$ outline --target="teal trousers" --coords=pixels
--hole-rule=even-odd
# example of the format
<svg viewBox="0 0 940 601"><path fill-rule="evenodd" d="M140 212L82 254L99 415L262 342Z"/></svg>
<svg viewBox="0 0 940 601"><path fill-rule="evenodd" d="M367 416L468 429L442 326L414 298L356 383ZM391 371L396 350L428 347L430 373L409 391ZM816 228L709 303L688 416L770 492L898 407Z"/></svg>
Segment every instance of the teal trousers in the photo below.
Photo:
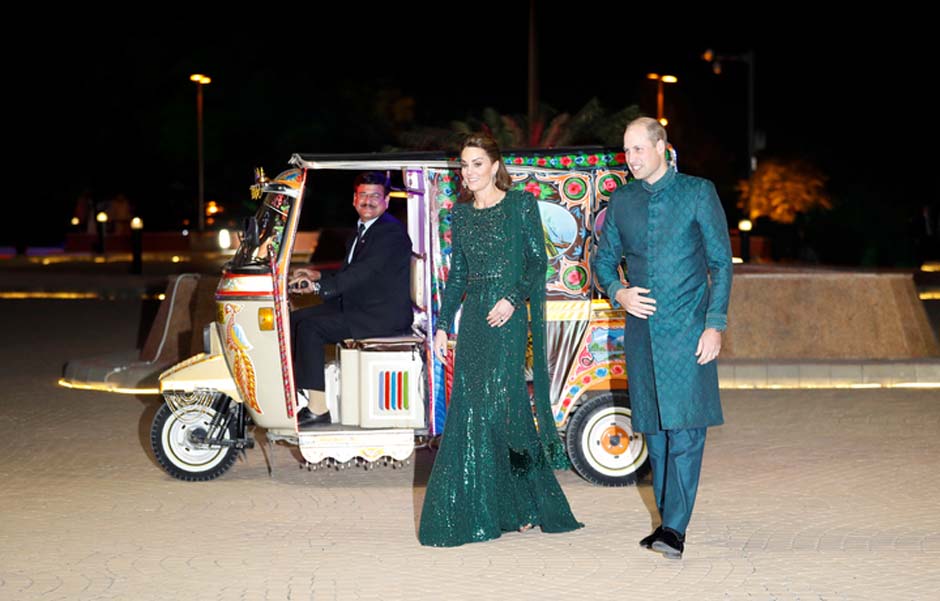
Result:
<svg viewBox="0 0 940 601"><path fill-rule="evenodd" d="M652 471L654 495L662 521L662 527L671 529L683 536L689 523L697 492L707 428L664 430L654 434L645 434L647 441Z"/></svg>

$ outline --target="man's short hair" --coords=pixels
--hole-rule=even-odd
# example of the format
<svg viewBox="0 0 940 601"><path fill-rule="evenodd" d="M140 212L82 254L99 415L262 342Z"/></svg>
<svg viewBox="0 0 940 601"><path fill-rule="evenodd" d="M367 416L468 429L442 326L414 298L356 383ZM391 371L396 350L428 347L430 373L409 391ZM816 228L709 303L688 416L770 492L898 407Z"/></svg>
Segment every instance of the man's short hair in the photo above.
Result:
<svg viewBox="0 0 940 601"><path fill-rule="evenodd" d="M649 117L640 117L633 120L628 124L627 129L635 125L645 127L649 140L654 146L659 140L663 141L664 145L668 145L666 130L657 120Z"/></svg>
<svg viewBox="0 0 940 601"><path fill-rule="evenodd" d="M388 195L390 188L390 183L389 178L385 173L378 171L368 171L358 174L353 183L354 193L360 185L379 185L383 186L385 195Z"/></svg>

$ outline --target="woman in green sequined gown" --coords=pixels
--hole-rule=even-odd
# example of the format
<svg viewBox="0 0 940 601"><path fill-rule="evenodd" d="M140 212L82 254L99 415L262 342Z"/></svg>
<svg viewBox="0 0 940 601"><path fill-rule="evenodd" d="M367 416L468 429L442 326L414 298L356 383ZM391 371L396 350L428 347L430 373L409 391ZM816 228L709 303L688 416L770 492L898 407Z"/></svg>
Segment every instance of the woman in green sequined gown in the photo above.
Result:
<svg viewBox="0 0 940 601"><path fill-rule="evenodd" d="M493 140L484 136L470 136L464 143L461 155L464 202L456 203L452 216L452 262L435 335L435 351L441 360L446 352L447 334L461 301L463 306L457 342L452 390L442 441L427 487L418 538L422 545L453 546L500 537L501 533L538 526L545 532L564 532L580 528L551 469L568 467L549 404L544 346L544 286L547 263L537 202L528 192L507 191L512 183ZM529 327L525 301L530 299L535 353L536 415L543 428L536 427L525 379L525 357Z"/></svg>

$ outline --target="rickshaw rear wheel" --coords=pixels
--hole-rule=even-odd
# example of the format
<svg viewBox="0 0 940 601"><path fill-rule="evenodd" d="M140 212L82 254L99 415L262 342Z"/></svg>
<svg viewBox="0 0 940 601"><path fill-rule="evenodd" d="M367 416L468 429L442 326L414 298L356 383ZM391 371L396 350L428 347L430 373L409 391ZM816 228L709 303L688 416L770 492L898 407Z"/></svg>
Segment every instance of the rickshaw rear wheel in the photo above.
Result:
<svg viewBox="0 0 940 601"><path fill-rule="evenodd" d="M155 457L160 465L169 475L184 481L208 481L219 477L229 470L237 458L238 449L234 446L206 445L204 441L216 411L213 407L195 407L184 408L177 416L165 402L157 412L152 423L151 432L151 444ZM230 420L221 437L224 440L234 440L236 436L234 420Z"/></svg>
<svg viewBox="0 0 940 601"><path fill-rule="evenodd" d="M632 415L628 396L624 393L602 393L585 400L575 411L567 427L565 441L568 454L575 471L586 480L594 484L612 487L632 485L648 470L648 451L644 435L633 432L631 420Z"/></svg>

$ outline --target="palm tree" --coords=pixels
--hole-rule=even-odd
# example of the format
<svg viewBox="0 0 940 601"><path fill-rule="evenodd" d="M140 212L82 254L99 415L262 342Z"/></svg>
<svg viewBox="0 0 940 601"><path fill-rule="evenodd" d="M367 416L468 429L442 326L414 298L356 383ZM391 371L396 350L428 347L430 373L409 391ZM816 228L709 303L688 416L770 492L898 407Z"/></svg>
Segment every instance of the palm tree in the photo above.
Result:
<svg viewBox="0 0 940 601"><path fill-rule="evenodd" d="M637 105L631 105L614 112L608 112L597 98L592 98L575 114L560 112L547 105L541 105L538 116L532 124L527 117L520 115L505 115L490 107L485 107L479 117L471 116L462 121L452 121L449 128L418 127L402 133L399 137L401 147L411 149L434 149L455 147L466 134L483 131L491 135L502 148L549 148L585 144L612 146L619 146L627 123L641 114Z"/></svg>

